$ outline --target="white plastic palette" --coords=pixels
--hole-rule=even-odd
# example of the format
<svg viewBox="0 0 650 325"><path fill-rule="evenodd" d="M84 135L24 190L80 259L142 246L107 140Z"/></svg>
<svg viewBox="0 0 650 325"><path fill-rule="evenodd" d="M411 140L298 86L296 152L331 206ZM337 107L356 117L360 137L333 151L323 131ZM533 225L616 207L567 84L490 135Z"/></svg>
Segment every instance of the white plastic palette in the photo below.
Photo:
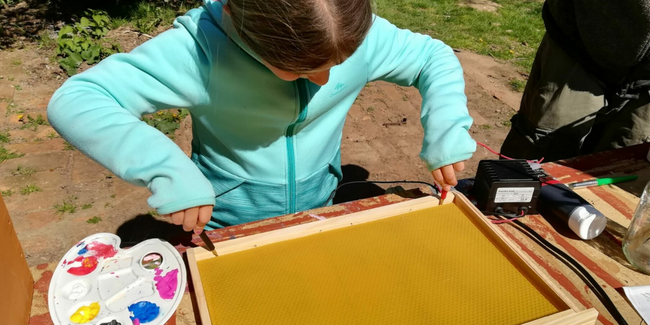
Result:
<svg viewBox="0 0 650 325"><path fill-rule="evenodd" d="M164 324L173 314L180 302L186 286L186 269L180 254L168 243L158 239L147 240L129 249L119 249L120 238L114 234L100 233L85 238L67 252L55 270L49 288L49 307L51 318L55 324L68 325L84 324L97 325L106 324L137 325L142 324L153 325Z"/></svg>

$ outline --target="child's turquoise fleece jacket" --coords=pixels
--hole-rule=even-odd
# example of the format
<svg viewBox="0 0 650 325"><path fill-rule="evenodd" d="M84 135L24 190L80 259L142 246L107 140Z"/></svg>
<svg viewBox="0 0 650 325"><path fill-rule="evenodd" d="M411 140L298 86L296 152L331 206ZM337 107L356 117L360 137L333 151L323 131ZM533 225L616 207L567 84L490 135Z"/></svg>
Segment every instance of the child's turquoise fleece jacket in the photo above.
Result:
<svg viewBox="0 0 650 325"><path fill-rule="evenodd" d="M229 226L326 205L330 195L341 179L340 146L344 122L349 109L366 83L375 79L418 88L423 98L421 120L425 133L421 155L430 170L470 158L477 146L468 133L472 120L467 111L462 69L451 48L440 41L396 27L380 17L375 17L371 30L358 50L342 64L332 68L329 82L321 88L305 79L289 82L278 79L238 37L227 14L222 13L222 3L209 1L175 20L174 27L126 54L115 54L92 68L69 79L53 96L48 108L48 120L67 141L126 181L149 188L152 194L147 203L160 213L165 214L200 205L215 205L211 221L205 229ZM193 126L192 154L190 159L166 136L140 119L142 115L170 108L186 108L190 110Z"/></svg>

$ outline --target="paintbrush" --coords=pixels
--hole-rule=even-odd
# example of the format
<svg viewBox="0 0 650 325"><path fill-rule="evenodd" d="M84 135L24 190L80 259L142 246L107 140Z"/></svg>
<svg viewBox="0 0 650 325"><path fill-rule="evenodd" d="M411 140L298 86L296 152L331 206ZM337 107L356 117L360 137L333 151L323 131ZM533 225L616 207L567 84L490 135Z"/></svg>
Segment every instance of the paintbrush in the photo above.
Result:
<svg viewBox="0 0 650 325"><path fill-rule="evenodd" d="M447 191L443 189L440 192L440 198L439 205L442 205L445 199L446 199L447 193L449 191Z"/></svg>
<svg viewBox="0 0 650 325"><path fill-rule="evenodd" d="M199 236L203 241L206 247L206 249L210 250L214 255L218 257L218 255L217 253L214 245L207 235L205 231L202 231L199 235Z"/></svg>

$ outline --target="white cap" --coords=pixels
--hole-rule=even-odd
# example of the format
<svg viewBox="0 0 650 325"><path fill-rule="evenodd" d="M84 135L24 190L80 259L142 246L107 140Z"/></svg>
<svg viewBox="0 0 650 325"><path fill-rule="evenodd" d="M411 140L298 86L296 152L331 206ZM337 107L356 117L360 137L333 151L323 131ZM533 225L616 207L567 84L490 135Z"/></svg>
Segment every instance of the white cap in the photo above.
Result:
<svg viewBox="0 0 650 325"><path fill-rule="evenodd" d="M591 206L580 206L573 210L569 218L568 223L569 227L582 239L587 240L594 238L601 234L606 227L607 219L604 215Z"/></svg>

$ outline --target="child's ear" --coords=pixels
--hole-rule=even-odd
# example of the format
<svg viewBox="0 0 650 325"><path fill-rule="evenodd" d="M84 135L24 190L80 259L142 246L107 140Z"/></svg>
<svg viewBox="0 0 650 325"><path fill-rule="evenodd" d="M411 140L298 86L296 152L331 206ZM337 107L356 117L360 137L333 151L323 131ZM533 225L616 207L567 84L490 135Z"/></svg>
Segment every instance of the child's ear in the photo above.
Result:
<svg viewBox="0 0 650 325"><path fill-rule="evenodd" d="M223 9L223 11L229 15L231 14L230 7L229 9L229 4L227 3L222 7Z"/></svg>

